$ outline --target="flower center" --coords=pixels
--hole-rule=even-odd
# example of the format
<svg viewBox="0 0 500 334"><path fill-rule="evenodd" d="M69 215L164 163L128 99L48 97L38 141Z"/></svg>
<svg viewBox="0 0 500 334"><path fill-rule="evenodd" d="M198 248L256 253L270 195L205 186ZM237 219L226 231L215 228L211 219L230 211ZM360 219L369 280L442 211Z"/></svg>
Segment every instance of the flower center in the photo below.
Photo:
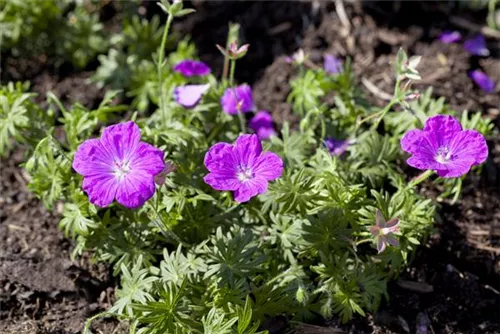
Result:
<svg viewBox="0 0 500 334"><path fill-rule="evenodd" d="M124 178L130 171L131 170L128 162L120 161L115 161L114 164L114 174L120 181L124 179Z"/></svg>
<svg viewBox="0 0 500 334"><path fill-rule="evenodd" d="M253 179L254 176L252 170L246 166L240 165L238 168L237 172L237 176L239 180L239 181L243 182L248 180Z"/></svg>
<svg viewBox="0 0 500 334"><path fill-rule="evenodd" d="M442 146L438 148L437 153L435 157L435 160L440 163L444 164L448 163L451 159L452 157L452 153L450 149L446 146Z"/></svg>

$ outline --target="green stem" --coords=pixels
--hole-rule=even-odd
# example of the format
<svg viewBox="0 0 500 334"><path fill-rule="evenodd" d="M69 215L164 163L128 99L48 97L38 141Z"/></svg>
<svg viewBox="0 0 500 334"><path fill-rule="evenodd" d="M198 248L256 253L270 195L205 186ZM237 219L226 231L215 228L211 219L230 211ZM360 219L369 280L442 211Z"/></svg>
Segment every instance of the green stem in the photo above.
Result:
<svg viewBox="0 0 500 334"><path fill-rule="evenodd" d="M173 15L169 13L168 15L163 34L160 48L158 52L158 61L157 66L158 76L158 80L160 99L160 109L163 113L166 108L164 99L162 79L162 71L164 64L163 64L165 52L166 43L171 24L173 20Z"/></svg>
<svg viewBox="0 0 500 334"><path fill-rule="evenodd" d="M427 170L412 180L410 182L405 189L409 189L413 188L430 177L433 173L434 175L434 171L430 170Z"/></svg>
<svg viewBox="0 0 500 334"><path fill-rule="evenodd" d="M229 61L231 62L230 69L229 82L229 86L232 87L234 79L234 75L235 71L236 60L232 59Z"/></svg>
<svg viewBox="0 0 500 334"><path fill-rule="evenodd" d="M380 113L381 115L372 126L371 130L376 130L378 127L380 123L385 116L390 110L394 104L398 102L399 101L395 98L393 98L389 103Z"/></svg>
<svg viewBox="0 0 500 334"><path fill-rule="evenodd" d="M151 220L160 230L164 236L168 239L172 238L173 239L177 242L183 246L185 246L185 245L181 240L168 226L163 219L163 218L159 212L158 207L158 200L155 200L155 206L152 205L149 201L147 202L155 213L159 221L155 220ZM158 196L155 197L158 198Z"/></svg>

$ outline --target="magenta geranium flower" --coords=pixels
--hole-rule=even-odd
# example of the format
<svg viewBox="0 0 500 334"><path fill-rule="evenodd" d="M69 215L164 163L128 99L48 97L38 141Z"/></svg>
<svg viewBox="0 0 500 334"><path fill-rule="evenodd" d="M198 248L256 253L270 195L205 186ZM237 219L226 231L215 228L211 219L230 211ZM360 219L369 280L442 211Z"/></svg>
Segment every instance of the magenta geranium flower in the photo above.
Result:
<svg viewBox="0 0 500 334"><path fill-rule="evenodd" d="M140 141L141 135L139 127L132 121L106 127L99 139L89 139L82 143L75 154L72 166L75 171L83 176L83 190L88 194L90 202L101 207L105 207L109 205L116 199L118 203L128 208L136 208L141 206L152 197L155 191L154 177L165 168L164 155L162 151L147 143Z"/></svg>
<svg viewBox="0 0 500 334"><path fill-rule="evenodd" d="M462 37L460 32L456 31L446 31L442 33L439 38L442 43L448 44L455 43L461 40Z"/></svg>
<svg viewBox="0 0 500 334"><path fill-rule="evenodd" d="M343 154L346 150L348 147L350 143L348 140L340 140L329 137L326 137L324 141L324 146L327 148L331 155L339 156Z"/></svg>
<svg viewBox="0 0 500 334"><path fill-rule="evenodd" d="M175 88L173 93L175 101L179 104L186 108L193 108L198 104L202 97L208 90L210 86L209 84L202 84L200 85L186 85Z"/></svg>
<svg viewBox="0 0 500 334"><path fill-rule="evenodd" d="M386 222L385 218L378 208L376 211L376 224L370 227L370 232L376 240L377 244L377 250L379 254L383 252L388 244L389 244L395 247L399 247L399 241L395 237L393 233L397 232L399 229L399 218L393 218Z"/></svg>
<svg viewBox="0 0 500 334"><path fill-rule="evenodd" d="M221 104L224 112L228 114L233 115L238 114L238 112L246 113L254 109L254 104L251 87L246 84L245 84L232 88L227 88L224 93L221 99Z"/></svg>
<svg viewBox="0 0 500 334"><path fill-rule="evenodd" d="M472 130L463 130L461 124L451 116L445 115L437 115L428 119L423 130L417 129L408 131L401 140L401 148L412 155L406 162L411 166L423 170L435 170L439 176L447 178L458 177L467 173L472 166L480 164L484 162L488 155L488 148L485 139L479 132Z"/></svg>
<svg viewBox="0 0 500 334"><path fill-rule="evenodd" d="M494 91L495 87L495 82L490 78L483 72L479 70L474 70L469 73L469 75L476 84L486 93L490 93Z"/></svg>
<svg viewBox="0 0 500 334"><path fill-rule="evenodd" d="M211 69L205 63L200 61L192 60L187 59L182 61L174 66L173 70L181 74L186 77L203 76L207 75L211 73Z"/></svg>
<svg viewBox="0 0 500 334"><path fill-rule="evenodd" d="M234 145L226 143L217 143L211 147L205 156L204 163L210 173L204 177L204 181L214 189L222 191L234 191L234 199L238 202L246 202L256 195L261 194L267 191L268 182L276 179L280 177L283 171L283 161L277 154L270 152L262 152L262 146L256 134L245 134L238 137Z"/></svg>
<svg viewBox="0 0 500 334"><path fill-rule="evenodd" d="M490 52L488 48L487 47L485 39L483 35L478 35L473 38L469 39L464 42L464 48L473 55L484 56L489 56Z"/></svg>
<svg viewBox="0 0 500 334"><path fill-rule="evenodd" d="M324 71L330 74L336 74L341 73L343 69L341 60L333 55L329 54L325 54L324 57Z"/></svg>
<svg viewBox="0 0 500 334"><path fill-rule="evenodd" d="M272 117L267 111L260 111L249 121L249 126L257 135L261 140L267 140L272 136L276 135L276 133L273 122Z"/></svg>

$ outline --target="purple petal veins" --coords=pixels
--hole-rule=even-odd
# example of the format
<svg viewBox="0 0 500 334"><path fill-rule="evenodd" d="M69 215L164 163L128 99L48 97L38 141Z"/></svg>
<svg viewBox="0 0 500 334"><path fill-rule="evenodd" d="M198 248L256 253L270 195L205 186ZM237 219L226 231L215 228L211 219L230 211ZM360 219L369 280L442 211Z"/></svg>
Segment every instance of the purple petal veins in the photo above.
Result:
<svg viewBox="0 0 500 334"><path fill-rule="evenodd" d="M213 145L205 155L204 164L210 173L204 177L204 181L214 189L222 191L234 191L234 199L238 202L246 202L256 195L261 194L267 191L268 182L276 179L280 177L283 171L283 161L279 156L271 152L262 152L262 147L257 135L253 135L245 134L238 137L234 145L226 143L220 143Z"/></svg>
<svg viewBox="0 0 500 334"><path fill-rule="evenodd" d="M469 75L476 84L486 93L492 93L495 89L495 82L490 78L483 72L479 70L473 70L475 71L471 71Z"/></svg>
<svg viewBox="0 0 500 334"><path fill-rule="evenodd" d="M245 113L254 110L254 104L251 87L246 84L245 84L232 88L227 88L224 93L221 99L221 104L224 112L231 115L235 115L239 112Z"/></svg>
<svg viewBox="0 0 500 334"><path fill-rule="evenodd" d="M249 127L258 135L259 139L263 140L267 140L272 136L276 135L276 133L273 122L272 117L267 111L260 111L249 121Z"/></svg>
<svg viewBox="0 0 500 334"><path fill-rule="evenodd" d="M456 31L445 31L440 35L439 40L443 43L448 44L455 43L460 41L462 37L460 32Z"/></svg>
<svg viewBox="0 0 500 334"><path fill-rule="evenodd" d="M464 47L467 51L473 55L484 56L489 56L490 52L488 48L487 47L485 39L483 35L478 35L474 37L465 41L464 43Z"/></svg>
<svg viewBox="0 0 500 334"><path fill-rule="evenodd" d="M349 144L350 144L348 140L339 140L334 138L328 137L326 137L324 142L324 146L327 148L331 155L339 156L343 154L349 146Z"/></svg>
<svg viewBox="0 0 500 334"><path fill-rule="evenodd" d="M341 73L343 69L341 60L333 55L329 54L325 54L324 57L324 71L330 74L336 74Z"/></svg>
<svg viewBox="0 0 500 334"><path fill-rule="evenodd" d="M72 166L75 171L83 176L83 190L88 194L90 202L101 207L105 207L109 205L116 199L118 203L128 208L136 208L141 206L152 197L155 191L154 177L165 168L162 151L147 143L140 141L141 137L139 126L130 121L125 123L113 125L105 128L100 139L88 139L80 145L75 154Z"/></svg>
<svg viewBox="0 0 500 334"><path fill-rule="evenodd" d="M177 103L188 109L193 108L198 104L202 97L208 90L210 86L209 84L204 84L200 85L187 85L174 88L174 98Z"/></svg>
<svg viewBox="0 0 500 334"><path fill-rule="evenodd" d="M211 73L211 69L205 63L200 61L192 60L187 59L182 61L174 66L173 70L181 74L186 77L201 76L205 76Z"/></svg>
<svg viewBox="0 0 500 334"><path fill-rule="evenodd" d="M481 164L485 161L488 155L488 149L485 138L478 132L473 130L463 130L459 122L454 117L447 115L439 115L428 118L423 130L416 129L408 131L401 140L401 148L412 155L407 161L409 165L415 168L423 170L435 170L440 177L450 178L462 176L468 172L472 166Z"/></svg>

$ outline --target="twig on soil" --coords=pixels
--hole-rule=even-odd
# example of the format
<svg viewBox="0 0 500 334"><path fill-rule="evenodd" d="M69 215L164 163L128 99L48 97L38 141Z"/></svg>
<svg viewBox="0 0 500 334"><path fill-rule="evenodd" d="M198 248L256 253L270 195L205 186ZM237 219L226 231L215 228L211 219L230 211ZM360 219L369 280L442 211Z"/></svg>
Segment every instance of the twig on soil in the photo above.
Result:
<svg viewBox="0 0 500 334"><path fill-rule="evenodd" d="M429 84L433 83L441 78L447 76L445 75L449 72L449 68L441 68L437 70L437 71L430 75L426 77L421 80L414 82L417 84Z"/></svg>
<svg viewBox="0 0 500 334"><path fill-rule="evenodd" d="M450 18L450 22L455 25L460 27L466 29L479 33L481 33L486 36L489 37L493 38L500 39L500 31L497 31L489 27L485 26L481 26L471 22L461 17L453 16L451 17Z"/></svg>
<svg viewBox="0 0 500 334"><path fill-rule="evenodd" d="M392 95L389 94L381 90L374 84L365 77L362 77L361 81L364 86L374 95L379 98L383 100L389 101L392 99Z"/></svg>
<svg viewBox="0 0 500 334"><path fill-rule="evenodd" d="M16 230L26 232L30 232L30 230L24 227L12 224L8 224L7 226L9 230Z"/></svg>
<svg viewBox="0 0 500 334"><path fill-rule="evenodd" d="M397 283L401 288L421 293L429 293L434 291L434 290L433 286L426 283L410 281L402 280L398 280Z"/></svg>
<svg viewBox="0 0 500 334"><path fill-rule="evenodd" d="M478 249L487 251L500 255L500 248L498 248L490 246L485 245L472 240L468 240L468 241L473 247Z"/></svg>
<svg viewBox="0 0 500 334"><path fill-rule="evenodd" d="M346 13L343 1L341 0L335 0L335 9L338 16L342 24L347 30L348 33L351 29L351 24Z"/></svg>

